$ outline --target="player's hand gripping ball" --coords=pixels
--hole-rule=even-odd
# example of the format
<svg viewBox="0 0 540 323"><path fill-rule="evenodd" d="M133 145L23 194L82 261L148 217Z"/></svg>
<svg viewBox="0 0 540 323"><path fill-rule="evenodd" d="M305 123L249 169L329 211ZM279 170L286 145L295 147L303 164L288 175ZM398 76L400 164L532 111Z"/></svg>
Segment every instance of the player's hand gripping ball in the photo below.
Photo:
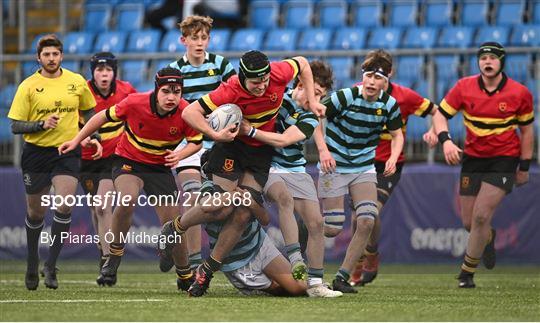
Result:
<svg viewBox="0 0 540 323"><path fill-rule="evenodd" d="M237 127L241 122L243 117L241 109L237 105L233 104L225 104L220 106L215 110L208 116L208 122L210 126L214 131L218 132L223 129L233 124Z"/></svg>

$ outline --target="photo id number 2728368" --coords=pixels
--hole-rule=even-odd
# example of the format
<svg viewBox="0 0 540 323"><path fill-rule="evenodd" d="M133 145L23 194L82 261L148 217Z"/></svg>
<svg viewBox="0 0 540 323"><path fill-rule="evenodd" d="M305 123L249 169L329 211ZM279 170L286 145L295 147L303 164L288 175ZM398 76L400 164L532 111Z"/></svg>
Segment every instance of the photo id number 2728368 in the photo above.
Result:
<svg viewBox="0 0 540 323"><path fill-rule="evenodd" d="M189 207L199 204L204 207L219 206L225 207L232 206L244 206L249 207L252 202L252 197L250 192L202 192L183 192L182 195L183 203L181 204L185 207Z"/></svg>

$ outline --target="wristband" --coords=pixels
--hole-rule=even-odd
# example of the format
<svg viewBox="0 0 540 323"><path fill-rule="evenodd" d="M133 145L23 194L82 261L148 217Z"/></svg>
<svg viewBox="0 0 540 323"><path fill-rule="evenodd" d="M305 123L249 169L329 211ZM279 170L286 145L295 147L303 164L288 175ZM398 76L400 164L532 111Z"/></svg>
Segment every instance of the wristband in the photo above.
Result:
<svg viewBox="0 0 540 323"><path fill-rule="evenodd" d="M519 164L519 171L521 171L525 172L529 171L531 160L532 159L520 159Z"/></svg>
<svg viewBox="0 0 540 323"><path fill-rule="evenodd" d="M451 140L451 137L448 131L443 131L438 134L438 139L441 144L448 140Z"/></svg>
<svg viewBox="0 0 540 323"><path fill-rule="evenodd" d="M254 138L257 131L257 129L253 127L252 126L247 136L251 138Z"/></svg>

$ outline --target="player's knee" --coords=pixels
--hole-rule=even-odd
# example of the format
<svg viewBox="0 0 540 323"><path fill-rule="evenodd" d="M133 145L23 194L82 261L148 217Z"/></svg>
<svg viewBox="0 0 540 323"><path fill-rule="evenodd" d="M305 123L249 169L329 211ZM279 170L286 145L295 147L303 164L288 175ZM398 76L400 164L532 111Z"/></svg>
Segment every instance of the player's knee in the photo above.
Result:
<svg viewBox="0 0 540 323"><path fill-rule="evenodd" d="M304 222L308 231L309 235L315 235L319 234L324 231L323 230L324 226L324 221L323 217L319 215L319 216L311 218L307 222Z"/></svg>
<svg viewBox="0 0 540 323"><path fill-rule="evenodd" d="M331 210L326 210L323 212L324 220L324 230L325 236L330 237L334 237L338 235L341 231L343 229L343 225L345 220L345 214L343 209L333 209Z"/></svg>
<svg viewBox="0 0 540 323"><path fill-rule="evenodd" d="M39 221L43 220L45 213L45 209L44 209L40 207L28 207L27 213L29 218L34 221Z"/></svg>
<svg viewBox="0 0 540 323"><path fill-rule="evenodd" d="M277 205L280 210L293 210L294 208L294 202L293 198L288 191L280 191L275 197Z"/></svg>
<svg viewBox="0 0 540 323"><path fill-rule="evenodd" d="M475 210L475 211L473 214L473 220L475 225L478 226L484 226L489 224L489 217L488 212L487 212L483 210Z"/></svg>
<svg viewBox="0 0 540 323"><path fill-rule="evenodd" d="M356 221L357 223L356 230L362 233L369 233L373 230L375 222L373 218L365 217L358 217Z"/></svg>

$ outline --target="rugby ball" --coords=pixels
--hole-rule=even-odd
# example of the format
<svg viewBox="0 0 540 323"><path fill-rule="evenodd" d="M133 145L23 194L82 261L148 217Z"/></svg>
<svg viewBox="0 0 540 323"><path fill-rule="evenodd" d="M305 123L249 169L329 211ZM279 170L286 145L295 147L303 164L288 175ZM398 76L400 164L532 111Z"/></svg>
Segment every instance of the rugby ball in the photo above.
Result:
<svg viewBox="0 0 540 323"><path fill-rule="evenodd" d="M215 110L208 116L208 122L211 128L215 131L219 131L227 127L232 124L237 126L241 123L243 115L241 109L237 105L233 104L225 104L220 106Z"/></svg>

